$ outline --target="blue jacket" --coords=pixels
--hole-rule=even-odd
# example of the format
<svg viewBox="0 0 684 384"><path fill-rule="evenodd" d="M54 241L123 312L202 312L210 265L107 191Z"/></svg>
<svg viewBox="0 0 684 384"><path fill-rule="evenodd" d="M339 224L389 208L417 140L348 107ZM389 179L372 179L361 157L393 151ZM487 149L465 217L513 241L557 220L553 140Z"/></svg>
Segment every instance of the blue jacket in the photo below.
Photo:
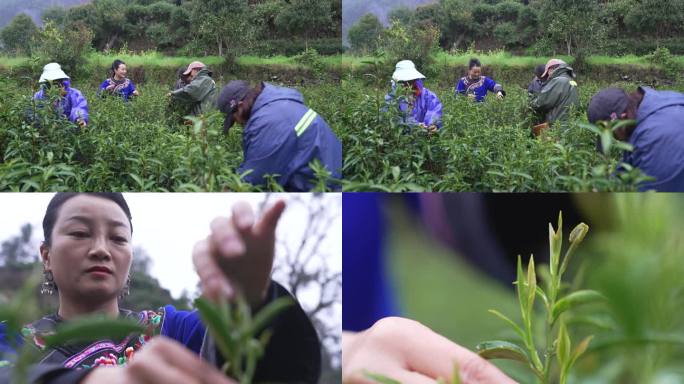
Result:
<svg viewBox="0 0 684 384"><path fill-rule="evenodd" d="M84 96L79 90L70 87L70 81L66 79L63 83L67 92L65 96L61 98L59 105L55 105L56 109L71 121L76 123L79 118L83 119L88 124L88 113L89 111L87 102ZM45 93L42 89L33 95L35 100L43 100L45 97Z"/></svg>
<svg viewBox="0 0 684 384"><path fill-rule="evenodd" d="M125 79L124 83L115 88L111 92L121 97L126 101L128 101L136 90L135 84L129 79ZM113 79L106 79L100 86L98 92L98 96L104 92L110 92L105 89L111 84L113 84Z"/></svg>
<svg viewBox="0 0 684 384"><path fill-rule="evenodd" d="M253 171L243 178L254 185L265 184L264 176L268 174L278 174L276 181L288 191L309 191L313 185L314 174L308 163L317 159L330 172L332 177L340 179L342 164L342 144L321 116L303 104L303 96L297 90L266 84L254 103L249 120L245 124L243 136L244 161L238 169L239 174L251 169ZM331 188L340 189L336 185Z"/></svg>
<svg viewBox="0 0 684 384"><path fill-rule="evenodd" d="M634 146L634 152L626 152L624 158L625 162L640 169L648 175L657 178L654 182L647 183L642 186L641 190L654 189L660 191L684 192L684 94L671 91L659 91L646 87L641 87L645 94L637 112L637 126L630 137L628 142Z"/></svg>
<svg viewBox="0 0 684 384"><path fill-rule="evenodd" d="M474 94L476 102L482 102L484 101L488 91L493 92L498 92L503 90L503 87L490 78L481 75L478 81L474 82L466 76L459 80L455 89L455 95L463 95Z"/></svg>
<svg viewBox="0 0 684 384"><path fill-rule="evenodd" d="M442 128L442 105L437 95L423 86L422 80L414 80L417 86L419 91L418 95L414 97L412 108L410 108L409 101L402 97L398 98L398 107L401 112L407 115L404 119L404 123L415 124L423 123L427 126L434 125L438 128ZM386 104L397 98L396 91L396 85L393 81L391 92L385 96Z"/></svg>

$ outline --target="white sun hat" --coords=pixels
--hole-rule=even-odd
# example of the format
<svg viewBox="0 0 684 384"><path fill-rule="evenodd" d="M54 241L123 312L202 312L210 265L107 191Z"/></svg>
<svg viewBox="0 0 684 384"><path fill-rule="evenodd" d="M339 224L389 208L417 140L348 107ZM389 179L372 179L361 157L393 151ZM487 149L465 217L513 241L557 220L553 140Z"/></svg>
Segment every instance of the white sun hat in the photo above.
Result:
<svg viewBox="0 0 684 384"><path fill-rule="evenodd" d="M407 81L419 79L423 79L426 77L417 70L414 63L410 60L403 60L396 63L395 70L391 78L396 81Z"/></svg>
<svg viewBox="0 0 684 384"><path fill-rule="evenodd" d="M49 63L43 67L43 72L40 77L39 82L40 83L62 79L70 79L68 75L63 71L58 63Z"/></svg>

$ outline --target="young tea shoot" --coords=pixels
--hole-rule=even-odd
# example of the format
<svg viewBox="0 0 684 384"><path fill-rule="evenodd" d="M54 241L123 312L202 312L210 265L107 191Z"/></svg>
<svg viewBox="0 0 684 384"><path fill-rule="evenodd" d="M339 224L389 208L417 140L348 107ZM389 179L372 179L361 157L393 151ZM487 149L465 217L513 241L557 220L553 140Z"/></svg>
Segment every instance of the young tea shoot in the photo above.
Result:
<svg viewBox="0 0 684 384"><path fill-rule="evenodd" d="M563 384L567 383L570 372L577 359L586 351L593 336L588 336L578 343L572 341L563 315L574 307L603 300L604 296L594 290L579 290L571 292L562 279L577 248L587 234L589 228L584 222L576 226L569 235L569 246L562 258L562 212L558 218L558 226L556 232L549 223L550 265L535 270L534 257L530 257L526 272L523 268L521 257L518 255L516 289L521 313L522 325L494 309L489 311L504 321L513 329L520 339L519 344L501 340L488 341L478 344L477 349L480 356L489 359L507 359L519 361L526 365L537 378L539 382L545 384L558 383ZM537 329L535 305L541 309L544 316L543 331ZM544 340L536 340L535 335L544 335ZM543 279L542 284L538 284L537 273Z"/></svg>

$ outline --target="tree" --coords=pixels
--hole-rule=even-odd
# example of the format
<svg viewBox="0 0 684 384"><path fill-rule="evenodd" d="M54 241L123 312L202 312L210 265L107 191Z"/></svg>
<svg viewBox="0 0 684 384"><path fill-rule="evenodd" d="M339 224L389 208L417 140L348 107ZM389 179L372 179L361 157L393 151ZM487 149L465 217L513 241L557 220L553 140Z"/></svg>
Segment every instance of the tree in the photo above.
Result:
<svg viewBox="0 0 684 384"><path fill-rule="evenodd" d="M324 248L325 240L330 237L332 225L341 220L341 199L325 194L317 194L308 199L299 196L289 197L288 209L301 208L307 211L300 241L287 241L289 236L279 236L277 244L278 257L274 264L273 277L287 288L302 304L304 310L313 323L321 340L323 357L323 370L321 382L328 383L340 382L341 346L341 309L342 303L341 290L342 278L341 265L337 266L330 261L333 252L340 252L340 249L328 249ZM260 205L264 208L270 196Z"/></svg>
<svg viewBox="0 0 684 384"><path fill-rule="evenodd" d="M247 0L194 0L192 9L191 20L192 32L198 43L202 43L216 47L216 53L221 56L226 56L231 61L244 52L253 44L256 30L255 26L250 23L250 7Z"/></svg>
<svg viewBox="0 0 684 384"><path fill-rule="evenodd" d="M23 13L17 16L11 21L9 25L0 31L0 38L2 41L6 51L10 52L16 55L22 54L27 55L31 55L31 41L38 32L38 28L31 18L31 17Z"/></svg>
<svg viewBox="0 0 684 384"><path fill-rule="evenodd" d="M152 262L150 255L142 248L138 247L133 250L133 261L130 271L130 293L121 303L122 307L138 311L145 310L156 310L166 305L173 305L178 309L187 310L191 308L190 304L190 300L185 292L179 299L174 299L169 290L162 287L157 279L150 274L150 269Z"/></svg>
<svg viewBox="0 0 684 384"><path fill-rule="evenodd" d="M307 49L310 36L324 32L332 23L332 4L331 0L290 0L289 3L276 18L276 26L292 35L303 35Z"/></svg>
<svg viewBox="0 0 684 384"><path fill-rule="evenodd" d="M352 49L362 52L367 52L374 51L377 47L379 37L384 29L383 26L374 14L368 13L361 18L355 25L350 28L349 33L349 39Z"/></svg>
<svg viewBox="0 0 684 384"><path fill-rule="evenodd" d="M559 46L563 46L567 55L583 55L595 45L601 44L606 30L599 20L600 10L599 3L593 0L577 0L570 2L559 0L546 0L540 13L542 17L542 25L546 26L545 32L551 40Z"/></svg>
<svg viewBox="0 0 684 384"><path fill-rule="evenodd" d="M684 32L684 0L657 1L653 0L646 0L633 3L625 17L625 25L632 31L638 34L654 36L658 38L663 38Z"/></svg>
<svg viewBox="0 0 684 384"><path fill-rule="evenodd" d="M31 240L33 229L32 225L29 223L25 223L20 229L20 234L2 242L0 245L0 264L10 267L14 267L21 264L38 262L38 252Z"/></svg>

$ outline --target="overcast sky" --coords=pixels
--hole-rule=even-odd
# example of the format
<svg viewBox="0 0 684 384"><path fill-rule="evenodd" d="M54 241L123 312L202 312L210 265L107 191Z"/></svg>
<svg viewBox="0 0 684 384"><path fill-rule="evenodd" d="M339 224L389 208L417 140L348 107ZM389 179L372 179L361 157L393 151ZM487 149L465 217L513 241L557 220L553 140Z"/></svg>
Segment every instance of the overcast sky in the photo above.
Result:
<svg viewBox="0 0 684 384"><path fill-rule="evenodd" d="M266 198L266 194L170 193L125 193L125 197L130 207L133 218L133 247L141 246L152 258L151 274L159 279L162 286L171 290L174 297L178 297L185 288L191 295L195 292L198 279L192 265L191 254L194 243L209 234L209 224L214 217L230 214L232 205L237 201L242 200L249 202L256 211L259 204ZM1 193L0 198L0 211L2 215L0 222L0 242L19 233L20 226L30 222L35 228L33 239L37 253L40 242L43 238L41 222L52 193ZM341 194L327 194L323 197L329 202L329 206L340 213L334 221L321 249L320 262L325 263L334 271L341 271L342 266L341 251ZM296 247L302 239L304 226L307 220L308 208L302 203L290 203L287 208L279 224L277 231L278 238L287 240L285 246ZM271 202L280 197L285 200L300 199L307 201L313 197L309 194L271 195ZM279 249L275 258L278 259L283 252Z"/></svg>

